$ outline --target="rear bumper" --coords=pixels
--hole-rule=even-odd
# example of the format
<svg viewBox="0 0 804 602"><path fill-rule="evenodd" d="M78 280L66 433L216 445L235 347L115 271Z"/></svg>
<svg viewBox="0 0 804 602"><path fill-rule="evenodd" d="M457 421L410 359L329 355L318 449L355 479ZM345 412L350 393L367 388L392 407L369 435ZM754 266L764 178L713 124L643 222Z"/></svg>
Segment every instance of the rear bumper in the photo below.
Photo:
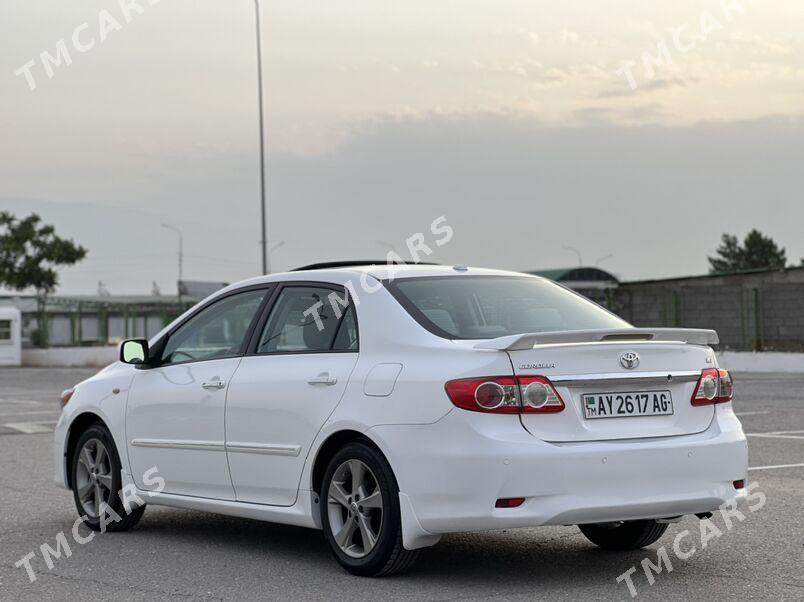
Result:
<svg viewBox="0 0 804 602"><path fill-rule="evenodd" d="M675 437L601 442L552 444L535 439L524 430L515 416L479 414L455 409L433 425L378 426L368 431L380 444L393 466L402 493L407 496L419 527L430 534L530 526L575 524L669 517L715 510L730 499L745 497L745 490L734 490L733 482L747 476L747 442L729 403L718 407L713 421L703 433ZM497 498L526 497L524 504L516 508L496 509Z"/></svg>

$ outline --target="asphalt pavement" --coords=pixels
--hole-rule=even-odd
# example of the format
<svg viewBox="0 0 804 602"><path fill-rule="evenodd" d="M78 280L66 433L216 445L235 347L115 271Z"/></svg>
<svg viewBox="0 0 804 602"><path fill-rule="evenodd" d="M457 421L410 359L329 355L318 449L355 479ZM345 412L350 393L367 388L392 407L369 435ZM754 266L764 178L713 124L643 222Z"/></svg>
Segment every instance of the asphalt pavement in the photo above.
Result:
<svg viewBox="0 0 804 602"><path fill-rule="evenodd" d="M749 437L750 455L749 483L754 483L755 507L765 497L763 506L732 521L732 529L716 514L702 537L700 520L688 517L671 527L662 539L648 549L625 553L602 552L587 541L575 527L553 527L451 535L422 553L413 572L392 578L364 579L348 575L336 564L319 531L168 508L149 507L139 525L128 533L106 533L78 546L71 532L76 515L71 494L52 485L52 430L58 416L59 391L93 374L89 369L0 369L0 600L161 600L346 599L351 600L612 599L633 599L625 580L616 580L629 570L638 599L721 600L737 597L753 599L804 600L804 375L736 374L735 408ZM45 544L55 548L61 531L71 548L48 569L40 549ZM662 546L673 569L651 574L652 586L642 565L645 558L657 565ZM35 578L32 584L24 567L14 565L28 553ZM673 551L673 542L678 540L683 559Z"/></svg>

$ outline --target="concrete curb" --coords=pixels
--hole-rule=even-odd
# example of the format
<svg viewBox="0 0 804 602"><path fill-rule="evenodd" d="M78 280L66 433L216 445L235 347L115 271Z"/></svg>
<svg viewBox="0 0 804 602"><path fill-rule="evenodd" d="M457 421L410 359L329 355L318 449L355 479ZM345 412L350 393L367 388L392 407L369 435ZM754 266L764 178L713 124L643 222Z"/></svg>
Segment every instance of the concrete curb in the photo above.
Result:
<svg viewBox="0 0 804 602"><path fill-rule="evenodd" d="M804 373L804 353L764 352L743 352L726 351L717 353L720 366L735 372L774 373Z"/></svg>

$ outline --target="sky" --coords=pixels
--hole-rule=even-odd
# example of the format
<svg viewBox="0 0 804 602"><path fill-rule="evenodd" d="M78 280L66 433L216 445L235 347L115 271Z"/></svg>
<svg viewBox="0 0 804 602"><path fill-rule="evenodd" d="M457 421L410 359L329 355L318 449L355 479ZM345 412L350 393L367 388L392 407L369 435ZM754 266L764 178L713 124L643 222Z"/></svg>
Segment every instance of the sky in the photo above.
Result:
<svg viewBox="0 0 804 602"><path fill-rule="evenodd" d="M625 280L702 273L723 232L744 233L756 226L785 246L792 264L804 256L802 183L804 152L804 4L797 0L653 1L430 0L262 1L268 224L272 267L279 271L314 261L383 257L390 246L405 257L407 240L443 215L455 232L449 244L433 249L432 261L526 270L571 266L597 263ZM178 226L184 235L184 277L232 282L260 272L257 103L254 3L248 0L141 0L118 3L95 0L0 0L0 208L22 215L35 211L89 249L88 259L61 272L61 293L93 293L100 282L115 293L173 292L177 275L177 236L161 224Z"/></svg>

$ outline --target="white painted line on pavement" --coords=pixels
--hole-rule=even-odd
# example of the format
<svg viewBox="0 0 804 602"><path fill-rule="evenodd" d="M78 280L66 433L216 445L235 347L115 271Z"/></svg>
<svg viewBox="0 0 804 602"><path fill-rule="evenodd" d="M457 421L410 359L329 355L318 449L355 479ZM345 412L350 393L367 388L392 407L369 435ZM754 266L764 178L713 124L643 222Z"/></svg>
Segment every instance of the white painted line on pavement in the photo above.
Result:
<svg viewBox="0 0 804 602"><path fill-rule="evenodd" d="M51 415L58 414L58 410L54 409L50 410L42 410L26 411L10 412L6 412L0 413L0 417L5 416L12 416L33 415L44 414Z"/></svg>
<svg viewBox="0 0 804 602"><path fill-rule="evenodd" d="M55 423L19 422L21 423L9 423L1 425L0 426L6 427L24 434L36 434L53 432Z"/></svg>
<svg viewBox="0 0 804 602"><path fill-rule="evenodd" d="M770 411L747 411L745 412L736 412L735 415L740 416L757 415L770 413Z"/></svg>
<svg viewBox="0 0 804 602"><path fill-rule="evenodd" d="M26 400L12 399L0 398L0 404L4 404L6 403L10 404L31 405L42 405L43 402L32 400Z"/></svg>
<svg viewBox="0 0 804 602"><path fill-rule="evenodd" d="M746 436L751 437L785 439L804 440L804 430L793 430L791 431L779 431L756 433L746 433Z"/></svg>
<svg viewBox="0 0 804 602"><path fill-rule="evenodd" d="M799 463L795 464L790 464L774 465L755 467L749 467L748 470L751 471L761 470L776 469L789 468L804 467L804 463Z"/></svg>

